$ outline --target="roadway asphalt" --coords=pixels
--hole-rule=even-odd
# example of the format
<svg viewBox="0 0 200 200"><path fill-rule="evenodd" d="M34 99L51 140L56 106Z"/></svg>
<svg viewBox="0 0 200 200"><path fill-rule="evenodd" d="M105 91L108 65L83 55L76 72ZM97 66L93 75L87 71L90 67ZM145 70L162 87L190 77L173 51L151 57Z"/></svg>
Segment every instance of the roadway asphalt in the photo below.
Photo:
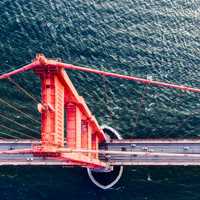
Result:
<svg viewBox="0 0 200 200"><path fill-rule="evenodd" d="M175 140L137 139L133 139L129 140L112 140L108 143L101 146L101 150L108 150L108 153L100 154L100 159L104 161L108 162L112 165L200 165L200 140ZM52 158L44 157L37 157L31 154L21 154L17 155L13 154L0 154L0 165L69 165L65 162L61 161L57 161ZM25 149L30 148L34 145L39 144L39 140L0 140L0 150L21 149Z"/></svg>
<svg viewBox="0 0 200 200"><path fill-rule="evenodd" d="M108 143L102 146L101 148L112 152L111 154L101 155L101 159L106 161L113 165L200 165L200 140L165 140L157 139L159 140L153 139L133 139L129 140L121 140L123 141L116 140L112 140ZM119 154L115 154L113 151L119 152ZM138 155L139 153L143 153L142 155ZM120 154L120 151L124 153ZM127 151L127 156L125 153Z"/></svg>

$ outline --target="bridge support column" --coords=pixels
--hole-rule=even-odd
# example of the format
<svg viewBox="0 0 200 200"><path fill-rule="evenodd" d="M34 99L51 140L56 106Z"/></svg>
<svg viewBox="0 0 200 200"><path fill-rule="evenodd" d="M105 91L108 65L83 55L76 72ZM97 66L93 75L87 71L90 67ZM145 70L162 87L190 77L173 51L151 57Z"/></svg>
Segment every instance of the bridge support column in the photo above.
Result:
<svg viewBox="0 0 200 200"><path fill-rule="evenodd" d="M82 120L81 123L81 148L84 149L88 149L88 121L86 120ZM88 153L85 154L88 155Z"/></svg>
<svg viewBox="0 0 200 200"><path fill-rule="evenodd" d="M92 150L98 150L99 142L98 141L98 137L94 134L92 134ZM99 159L98 158L98 153L93 153L93 158Z"/></svg>
<svg viewBox="0 0 200 200"><path fill-rule="evenodd" d="M98 152L87 152L87 149L92 150L98 150L98 145L105 140L105 136L101 128L87 106L83 98L78 93L69 78L63 67L63 64L53 60L48 60L42 55L38 55L34 62L37 62L37 67L34 68L35 73L40 77L42 86L41 93L42 98L41 102L38 106L38 109L41 113L41 122L42 126L41 135L41 144L37 145L33 150L40 155L50 155L56 158L64 160L67 162L71 162L76 165L93 168L107 168L107 163L98 159ZM64 121L66 120L66 148L64 145L65 140L64 137ZM66 113L66 119L64 118Z"/></svg>
<svg viewBox="0 0 200 200"><path fill-rule="evenodd" d="M50 151L52 149L50 148L59 147L63 147L64 145L64 87L57 77L57 71L53 69L44 70L40 69L39 71L39 69L35 72L40 76L41 82L41 95L42 99L41 102L43 103L38 105L38 108L41 113L41 137L42 147Z"/></svg>
<svg viewBox="0 0 200 200"><path fill-rule="evenodd" d="M88 126L88 150L91 150L92 148L92 130L90 126ZM90 153L88 153L88 156L91 160L92 158L92 154Z"/></svg>
<svg viewBox="0 0 200 200"><path fill-rule="evenodd" d="M68 148L72 148L73 149L77 148L81 148L81 113L77 105L72 103L68 103L66 107L67 123L66 121L67 131L67 135L66 139Z"/></svg>

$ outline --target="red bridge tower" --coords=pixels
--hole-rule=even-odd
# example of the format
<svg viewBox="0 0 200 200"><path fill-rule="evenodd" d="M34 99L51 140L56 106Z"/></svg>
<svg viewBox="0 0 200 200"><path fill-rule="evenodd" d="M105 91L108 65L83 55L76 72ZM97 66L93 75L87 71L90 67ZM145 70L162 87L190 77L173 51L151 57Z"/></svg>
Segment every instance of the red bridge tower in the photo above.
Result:
<svg viewBox="0 0 200 200"><path fill-rule="evenodd" d="M98 149L99 143L105 141L106 137L103 131L88 108L83 98L79 96L63 67L58 65L56 61L52 60L48 60L42 55L38 55L34 62L38 64L38 66L34 68L35 73L40 77L41 83L41 102L38 106L38 109L41 113L41 146L35 148L36 153L45 154L50 154L55 155L54 152L60 159L64 159L68 162L71 161L71 164L84 166L93 168L106 167L106 164L98 159ZM95 150L92 153L88 152L73 153L76 150L81 150ZM65 133L65 126L66 127L66 135ZM67 139L65 141L65 134ZM69 151L73 150L71 154Z"/></svg>

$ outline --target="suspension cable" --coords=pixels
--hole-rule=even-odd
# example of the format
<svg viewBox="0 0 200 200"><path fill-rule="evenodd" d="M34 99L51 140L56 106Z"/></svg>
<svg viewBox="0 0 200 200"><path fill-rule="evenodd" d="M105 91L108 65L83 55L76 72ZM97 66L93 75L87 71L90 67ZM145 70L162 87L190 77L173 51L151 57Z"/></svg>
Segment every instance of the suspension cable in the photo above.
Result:
<svg viewBox="0 0 200 200"><path fill-rule="evenodd" d="M12 134L5 133L0 131L0 134L11 137L11 138L18 139L22 139L16 136L10 135Z"/></svg>
<svg viewBox="0 0 200 200"><path fill-rule="evenodd" d="M35 122L35 123L40 124L40 122L32 117L30 117L32 116L24 112L18 108L12 105L1 98L0 97L0 102L4 103L5 104L11 108L26 116L26 118L30 119Z"/></svg>
<svg viewBox="0 0 200 200"><path fill-rule="evenodd" d="M159 87L163 87L175 89L186 91L195 92L200 93L200 88L195 88L188 86L183 85L179 85L172 83L167 83L159 81L150 80L134 76L121 75L121 74L109 72L99 70L90 68L86 68L78 66L72 65L73 64L68 64L57 62L54 64L59 67L63 67L66 69L81 71L85 72L92 73L100 75L102 75L115 78L119 78L128 80L137 82L138 83L150 85Z"/></svg>
<svg viewBox="0 0 200 200"><path fill-rule="evenodd" d="M10 72L17 69L13 68L15 67L11 67L10 69L3 72L0 72L0 75L2 75ZM2 64L5 65L6 65L10 67L10 65L6 64ZM21 67L21 66L20 65L20 67Z"/></svg>
<svg viewBox="0 0 200 200"><path fill-rule="evenodd" d="M0 72L0 75L2 75L10 72L16 69L14 67L9 70L2 72Z"/></svg>
<svg viewBox="0 0 200 200"><path fill-rule="evenodd" d="M6 63L0 65L4 66L5 65L9 67L10 69L3 72L0 72L1 75L12 72L14 70L18 70L14 67L13 67L10 65ZM19 64L18 69L24 66L25 65L27 65L29 63L25 63L20 65Z"/></svg>
<svg viewBox="0 0 200 200"><path fill-rule="evenodd" d="M167 83L159 81L149 80L142 78L137 77L135 76L131 76L123 75L115 73L98 70L90 68L88 68L77 66L71 64L67 64L60 62L55 61L46 59L44 56L40 56L39 58L30 64L18 69L2 75L0 75L0 79L4 79L16 74L21 73L28 70L33 69L37 67L41 66L41 64L46 64L46 65L50 64L52 66L63 68L67 69L80 71L102 75L110 77L119 78L133 81L144 84L149 84L155 86L171 88L187 91L200 93L200 88L194 88L189 86L179 85L172 83Z"/></svg>
<svg viewBox="0 0 200 200"><path fill-rule="evenodd" d="M1 113L0 112L0 116L5 119L21 127L33 132L37 134L39 134L39 133L35 131L36 130L30 128L25 125L23 125L12 119L10 119Z"/></svg>
<svg viewBox="0 0 200 200"><path fill-rule="evenodd" d="M33 63L26 65L13 71L9 72L5 74L0 75L0 79L6 79L13 75L24 72L37 67L41 65L37 62L33 62Z"/></svg>
<svg viewBox="0 0 200 200"><path fill-rule="evenodd" d="M9 77L8 80L15 85L18 89L19 90L21 91L29 97L35 102L38 104L41 103L36 99L38 98L36 98L31 94L29 93L31 92L29 92L23 88L15 81Z"/></svg>
<svg viewBox="0 0 200 200"><path fill-rule="evenodd" d="M16 130L6 126L0 124L0 128L1 127L8 130L23 136L25 136L32 139L36 139L36 138L30 135L23 133L20 132Z"/></svg>

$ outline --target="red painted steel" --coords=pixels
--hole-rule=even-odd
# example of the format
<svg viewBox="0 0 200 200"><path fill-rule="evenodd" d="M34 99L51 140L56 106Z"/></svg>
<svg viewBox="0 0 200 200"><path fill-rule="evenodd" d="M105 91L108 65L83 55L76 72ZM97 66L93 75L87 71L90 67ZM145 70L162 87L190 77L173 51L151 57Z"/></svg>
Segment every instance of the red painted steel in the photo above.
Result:
<svg viewBox="0 0 200 200"><path fill-rule="evenodd" d="M14 153L28 153L32 152L35 156L40 156L53 157L56 159L65 161L73 164L74 165L78 165L86 167L98 168L107 167L107 164L98 159L98 149L99 143L105 141L105 135L103 131L100 127L95 118L91 113L84 100L77 92L65 71L63 67L58 66L56 61L48 60L43 55L38 55L33 63L12 72L0 76L0 79L8 78L13 75L32 69L40 77L41 83L41 102L38 106L38 109L41 114L41 144L34 145L32 149L11 151ZM78 149L84 149L95 150L95 153L84 153L86 152L74 153L73 151ZM65 139L64 137L65 133L64 127L64 123L66 123L66 147L64 143ZM61 151L61 149L65 149L66 153ZM4 151L4 153L8 153L10 151Z"/></svg>
<svg viewBox="0 0 200 200"><path fill-rule="evenodd" d="M41 114L41 144L34 145L32 149L16 150L11 153L28 153L32 152L36 156L50 156L68 163L81 166L94 168L107 167L107 164L99 160L99 143L105 141L106 137L95 118L91 113L84 100L77 92L64 69L77 70L101 75L110 77L126 79L129 80L144 84L164 87L178 89L193 92L200 92L200 89L191 87L156 81L130 76L122 75L114 73L106 72L94 69L81 67L73 65L62 63L55 60L48 60L42 55L38 55L32 63L21 68L5 74L0 75L0 79L6 79L13 75L29 70L33 70L40 77L41 83L41 102L38 106L38 109ZM66 124L66 145L64 144L65 138L64 139L65 131L65 122ZM4 151L4 153L8 153L11 151Z"/></svg>
<svg viewBox="0 0 200 200"><path fill-rule="evenodd" d="M67 119L67 123L66 121L67 127L67 137L66 139L68 147L74 149L76 148L76 135L77 129L77 125L76 121L77 123L76 116L77 118L76 106L75 104L69 103L66 107Z"/></svg>
<svg viewBox="0 0 200 200"><path fill-rule="evenodd" d="M82 149L88 149L88 124L87 120L81 120L81 131L82 135L81 146Z"/></svg>
<svg viewBox="0 0 200 200"><path fill-rule="evenodd" d="M109 77L124 79L133 81L144 84L156 86L160 87L164 87L176 89L193 92L195 92L199 93L200 91L200 89L182 85L178 85L173 83L167 83L158 81L150 80L133 76L122 75L120 74L108 72L103 71L94 69L81 67L69 64L59 63L58 67L63 67L66 69L81 71L85 72L92 73Z"/></svg>
<svg viewBox="0 0 200 200"><path fill-rule="evenodd" d="M174 83L167 83L159 81L150 80L138 77L132 76L123 75L115 73L107 72L90 68L88 68L77 66L71 64L67 64L55 61L56 60L48 60L43 56L39 56L33 63L26 66L17 70L15 70L6 74L0 75L0 79L8 78L9 76L17 74L25 71L28 70L36 68L42 63L46 65L62 68L73 70L80 71L102 75L104 76L117 78L129 80L144 84L156 86L160 87L164 87L181 90L200 93L200 89L188 86L182 85L178 85Z"/></svg>
<svg viewBox="0 0 200 200"><path fill-rule="evenodd" d="M14 70L10 72L0 75L0 79L5 79L9 78L9 77L23 72L34 69L35 68L40 66L40 63L38 62L34 62L32 63L27 65L16 70Z"/></svg>
<svg viewBox="0 0 200 200"><path fill-rule="evenodd" d="M86 139L89 133L91 138L95 138L95 141L91 141L91 144L95 142L95 146L91 145L91 150L98 150L98 145L96 141L101 142L105 141L105 136L102 130L98 124L96 120L92 115L84 101L82 97L80 97L74 87L66 73L62 67L58 67L57 64L53 65L49 64L47 60L43 57L39 56L35 62L40 62L40 66L34 68L35 73L40 77L42 88L41 86L42 99L41 103L42 107L41 112L41 125L42 123L41 132L41 146L35 148L35 154L41 155L43 156L47 153L53 156L55 155L54 152L58 152L60 148L64 148L74 150L82 148L87 148L87 141ZM88 167L92 164L99 167L105 167L106 164L98 160L97 153L88 154L82 153L75 154L73 153L61 153L56 155L59 159L63 159L67 161L72 161L77 164L78 162L81 166L83 165ZM90 134L86 129L82 129L82 123L85 118L88 122L87 124L91 129ZM66 147L64 147L64 123L66 120L66 131ZM66 119L64 119L64 111L66 114Z"/></svg>

